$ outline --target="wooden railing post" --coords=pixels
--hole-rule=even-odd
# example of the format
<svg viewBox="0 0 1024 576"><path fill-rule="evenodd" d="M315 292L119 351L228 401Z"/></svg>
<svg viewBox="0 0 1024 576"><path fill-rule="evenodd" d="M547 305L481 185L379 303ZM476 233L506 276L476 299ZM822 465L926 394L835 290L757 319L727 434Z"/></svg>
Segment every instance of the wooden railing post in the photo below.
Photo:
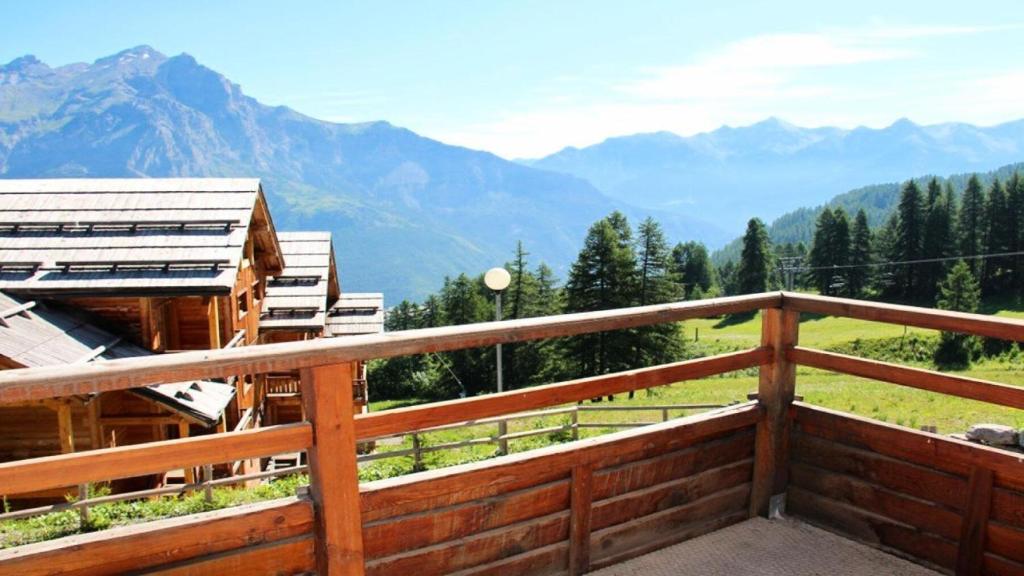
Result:
<svg viewBox="0 0 1024 576"><path fill-rule="evenodd" d="M786 350L796 345L798 340L799 312L775 308L763 310L762 335L762 345L773 347L772 362L760 368L759 376L758 401L762 409L762 414L757 426L755 442L755 459L749 512L751 516L772 516L784 510L786 488L788 476L789 412L795 393L795 365L786 359Z"/></svg>
<svg viewBox="0 0 1024 576"><path fill-rule="evenodd" d="M317 573L323 576L364 574L364 562L355 432L353 414L352 368L348 363L301 369L302 399L305 411L313 429L313 444L308 451L310 478L310 492L315 510Z"/></svg>
<svg viewBox="0 0 1024 576"><path fill-rule="evenodd" d="M593 468L589 465L578 465L572 469L571 480L570 550L569 557L569 576L575 576L580 575L590 571L590 549L593 477Z"/></svg>

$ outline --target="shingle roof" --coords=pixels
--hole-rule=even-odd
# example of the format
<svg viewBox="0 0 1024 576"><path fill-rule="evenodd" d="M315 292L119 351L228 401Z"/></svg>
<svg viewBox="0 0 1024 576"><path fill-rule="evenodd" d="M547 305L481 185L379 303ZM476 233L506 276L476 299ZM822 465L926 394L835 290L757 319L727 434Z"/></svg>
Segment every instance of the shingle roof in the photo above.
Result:
<svg viewBox="0 0 1024 576"><path fill-rule="evenodd" d="M343 293L330 309L327 316L327 336L339 336L383 333L384 327L383 293Z"/></svg>
<svg viewBox="0 0 1024 576"><path fill-rule="evenodd" d="M23 367L33 367L84 363L131 357L147 356L155 354L90 323L88 318L43 302L19 298L0 292L0 355ZM134 393L157 402L195 422L208 426L215 424L234 395L234 388L227 384L205 381L194 381L151 386L130 390Z"/></svg>
<svg viewBox="0 0 1024 576"><path fill-rule="evenodd" d="M285 262L285 269L277 276L267 280L266 299L263 303L260 324L260 330L287 330L322 331L325 325L327 303L329 298L337 295L337 280L330 232L279 232L278 237Z"/></svg>
<svg viewBox="0 0 1024 576"><path fill-rule="evenodd" d="M266 267L274 272L281 267L280 251L258 179L210 178L174 178L166 179L70 179L0 180L0 289L26 294L56 294L113 292L139 294L206 294L230 292L251 225L257 225L257 249Z"/></svg>

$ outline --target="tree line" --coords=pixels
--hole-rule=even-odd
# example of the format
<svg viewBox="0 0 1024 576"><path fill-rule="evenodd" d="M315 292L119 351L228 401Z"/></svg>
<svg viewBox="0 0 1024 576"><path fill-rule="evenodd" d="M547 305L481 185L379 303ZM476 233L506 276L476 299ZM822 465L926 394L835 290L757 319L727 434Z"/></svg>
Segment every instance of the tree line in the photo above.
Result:
<svg viewBox="0 0 1024 576"><path fill-rule="evenodd" d="M513 259L504 265L512 279L503 296L503 320L567 313L585 312L709 297L720 293L716 272L705 246L695 241L670 245L660 225L650 217L633 229L624 214L616 211L591 226L563 285L543 262L533 268L521 243L517 245ZM574 378L598 375L679 360L686 354L680 324L659 325L555 339L508 344L504 346L503 369L505 388L511 389ZM449 398L495 391L495 353L492 347L484 348L395 358L374 362L370 368L376 398ZM472 277L464 274L446 279L440 291L419 303L403 301L388 312L385 330L394 331L491 321L495 318L494 295L484 284L482 274Z"/></svg>
<svg viewBox="0 0 1024 576"><path fill-rule="evenodd" d="M939 286L952 270L958 259L962 258L977 282L983 298L1011 296L1019 299L1024 286L1024 256L1015 253L1024 249L1024 180L1016 173L1003 182L996 178L986 190L976 175L970 178L962 194L958 196L948 182L943 187L937 179L930 180L924 188L911 179L902 186L898 206L884 225L871 230L863 208L851 218L841 207L824 209L817 219L812 243L809 248L801 244L770 245L764 224L758 219L751 220L743 239L743 251L738 265L727 264L720 268L725 293L739 294L783 287L785 283L783 263L786 257L795 257L800 271L794 278L794 288L815 290L823 294L859 298L872 298L930 306L936 305L940 296Z"/></svg>

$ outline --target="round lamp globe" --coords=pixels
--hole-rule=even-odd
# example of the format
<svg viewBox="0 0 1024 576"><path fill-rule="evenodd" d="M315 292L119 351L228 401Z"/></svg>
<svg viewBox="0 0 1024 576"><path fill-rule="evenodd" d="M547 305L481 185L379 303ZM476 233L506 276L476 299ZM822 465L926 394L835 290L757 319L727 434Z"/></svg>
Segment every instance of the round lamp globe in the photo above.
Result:
<svg viewBox="0 0 1024 576"><path fill-rule="evenodd" d="M484 280L487 287L494 291L500 292L509 286L511 279L509 272L504 268L500 267L496 267L489 270L485 273Z"/></svg>

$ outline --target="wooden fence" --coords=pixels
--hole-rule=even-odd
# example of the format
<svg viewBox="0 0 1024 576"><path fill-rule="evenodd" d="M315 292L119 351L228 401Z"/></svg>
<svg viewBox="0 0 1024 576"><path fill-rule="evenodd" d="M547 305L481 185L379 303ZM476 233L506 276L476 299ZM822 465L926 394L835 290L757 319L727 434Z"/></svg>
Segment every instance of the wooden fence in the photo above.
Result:
<svg viewBox="0 0 1024 576"><path fill-rule="evenodd" d="M836 503L816 519L850 535L902 550L907 554L968 574L985 568L995 573L1024 573L1024 511L1024 463L1006 453L903 428L875 424L794 402L797 363L1017 408L1024 406L1024 389L798 347L799 314L828 314L1024 341L1024 321L788 293L763 294L572 315L121 360L64 368L14 370L0 373L0 402L25 402L174 381L299 369L307 422L0 464L0 494L15 494L305 450L309 454L310 495L87 534L0 551L0 572L20 574L113 574L127 571L175 574L218 572L288 573L314 569L322 574L401 574L414 565L419 573L520 573L562 571L577 574L784 506L788 493L794 510L807 514L822 498ZM763 309L762 345L738 352L479 397L352 416L351 362L641 326ZM366 439L544 408L755 367L760 369L758 401L719 411L477 463L358 485L355 443ZM849 453L848 448L880 457L877 469L856 469L888 491L879 471L899 459L967 480L967 496L955 521L908 507L871 509L861 492L842 492L833 484L814 484L844 460L825 455ZM906 537L906 530L940 538L946 547L925 545ZM1011 512L998 511L993 502L1009 505Z"/></svg>

